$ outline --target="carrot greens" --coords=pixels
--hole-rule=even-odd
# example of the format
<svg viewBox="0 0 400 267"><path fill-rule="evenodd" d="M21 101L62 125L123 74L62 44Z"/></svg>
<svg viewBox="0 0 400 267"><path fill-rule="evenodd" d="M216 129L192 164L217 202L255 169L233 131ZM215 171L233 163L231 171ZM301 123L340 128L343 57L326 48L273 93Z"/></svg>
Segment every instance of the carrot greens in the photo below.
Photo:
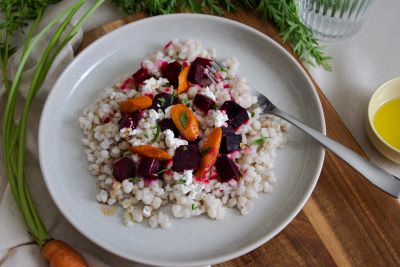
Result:
<svg viewBox="0 0 400 267"><path fill-rule="evenodd" d="M71 5L57 15L40 31L33 37L33 33L37 30L37 26L47 5L56 1L47 1L43 0L31 1L16 0L14 1L0 1L0 10L5 18L0 24L0 64L3 81L6 91L6 96L2 124L2 144L5 170L14 198L26 224L29 233L38 245L42 247L52 238L43 224L34 206L26 181L27 177L24 170L27 126L31 105L47 74L55 58L67 43L72 39L84 22L105 0L98 0L91 8L87 10L74 27L67 31L68 25L86 0L80 0ZM27 95L24 101L22 114L18 116L16 110L16 101L24 70L30 55L35 47L53 27L55 30L40 58L33 77L30 83ZM18 69L12 79L9 74L8 63L10 57L16 50L11 43L12 36L22 30L28 23L29 19L34 19L26 36L20 57Z"/></svg>

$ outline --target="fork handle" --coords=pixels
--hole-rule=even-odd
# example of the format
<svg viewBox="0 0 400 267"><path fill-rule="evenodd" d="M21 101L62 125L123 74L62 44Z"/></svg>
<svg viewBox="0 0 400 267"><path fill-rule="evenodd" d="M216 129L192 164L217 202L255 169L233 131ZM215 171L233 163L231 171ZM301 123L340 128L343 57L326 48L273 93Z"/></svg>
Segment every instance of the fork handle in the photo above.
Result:
<svg viewBox="0 0 400 267"><path fill-rule="evenodd" d="M337 142L329 138L320 132L304 124L285 112L276 107L270 112L286 120L305 132L313 138L346 162L365 177L373 184L385 192L397 198L400 198L400 179L396 177L367 160L356 153Z"/></svg>

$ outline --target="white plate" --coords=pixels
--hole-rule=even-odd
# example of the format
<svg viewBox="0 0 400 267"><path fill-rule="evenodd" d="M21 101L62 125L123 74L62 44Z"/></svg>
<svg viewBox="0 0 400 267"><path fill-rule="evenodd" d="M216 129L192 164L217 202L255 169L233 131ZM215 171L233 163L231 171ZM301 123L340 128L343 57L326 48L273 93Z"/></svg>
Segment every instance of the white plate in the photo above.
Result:
<svg viewBox="0 0 400 267"><path fill-rule="evenodd" d="M115 78L124 73L133 73L146 55L161 48L168 41L174 38L184 39L191 38L201 41L205 47L216 48L219 59L236 56L240 63L239 72L254 87L264 92L276 104L318 130L325 132L324 118L320 102L312 84L298 63L280 46L265 35L243 24L214 16L181 14L143 19L120 28L99 39L78 55L59 78L47 100L40 123L39 142L40 163L46 184L53 199L64 216L84 235L98 245L122 257L135 261L154 265L183 266L196 266L222 262L242 255L258 247L273 237L287 225L301 209L310 195L317 181L323 163L324 153L322 148L292 126L288 136L288 144L280 151L274 169L278 179L271 194L260 194L254 209L246 216L241 216L237 210L229 210L224 221L214 221L204 217L188 219L175 219L170 229L152 229L146 224L138 224L132 227L124 226L120 215L105 217L95 199L95 178L87 171L88 163L85 158L80 140L83 136L79 127L78 118L85 107L91 103L103 88L112 85Z"/></svg>

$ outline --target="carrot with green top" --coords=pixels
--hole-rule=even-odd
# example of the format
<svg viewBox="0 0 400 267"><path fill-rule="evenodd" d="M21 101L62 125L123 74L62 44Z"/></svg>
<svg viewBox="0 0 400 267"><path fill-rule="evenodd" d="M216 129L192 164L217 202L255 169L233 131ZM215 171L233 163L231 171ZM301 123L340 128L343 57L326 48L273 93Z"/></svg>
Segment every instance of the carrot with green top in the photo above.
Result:
<svg viewBox="0 0 400 267"><path fill-rule="evenodd" d="M51 267L79 267L87 265L78 252L62 241L53 240L41 220L33 203L27 183L24 168L25 164L26 132L30 109L36 94L41 87L54 60L63 47L69 42L82 26L83 22L105 1L99 0L89 9L83 15L71 30L67 30L71 20L81 7L85 4L85 0L80 0L68 7L45 25L43 29L33 36L47 3L46 1L39 5L22 1L11 1L8 9L2 10L6 22L4 34L5 41L0 52L2 58L0 65L6 90L6 103L3 114L2 137L2 142L4 169L14 198L31 237L42 249L43 256L47 259ZM35 47L47 32L58 24L56 28L37 63L36 70L30 83L23 106L23 113L17 112L16 101L23 72L30 55ZM25 23L28 15L15 17L15 10L21 10L22 13L29 11L29 18L35 17L30 30L27 34L20 58L19 66L14 75L13 80L9 79L8 58L13 52L11 41L13 31L19 30ZM24 23L13 21L17 18ZM15 27L10 30L6 27ZM27 11L22 10L24 6Z"/></svg>

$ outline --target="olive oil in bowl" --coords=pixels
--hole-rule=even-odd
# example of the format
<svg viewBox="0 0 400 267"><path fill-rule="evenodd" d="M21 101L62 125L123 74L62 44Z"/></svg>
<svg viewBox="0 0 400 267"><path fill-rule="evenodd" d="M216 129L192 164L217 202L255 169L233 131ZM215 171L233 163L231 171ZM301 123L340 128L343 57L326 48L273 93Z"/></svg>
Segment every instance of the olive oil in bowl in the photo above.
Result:
<svg viewBox="0 0 400 267"><path fill-rule="evenodd" d="M383 139L389 144L399 150L400 150L400 98L396 98L386 102L378 109L374 117L373 123L376 130L381 138Z"/></svg>

